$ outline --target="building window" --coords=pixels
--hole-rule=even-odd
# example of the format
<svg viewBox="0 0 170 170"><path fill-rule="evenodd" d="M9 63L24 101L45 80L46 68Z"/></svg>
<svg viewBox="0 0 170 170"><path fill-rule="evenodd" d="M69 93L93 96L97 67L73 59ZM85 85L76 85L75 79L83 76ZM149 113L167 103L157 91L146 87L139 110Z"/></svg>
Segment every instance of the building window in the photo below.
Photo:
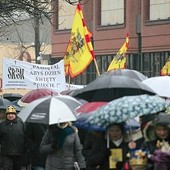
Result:
<svg viewBox="0 0 170 170"><path fill-rule="evenodd" d="M150 0L150 18L151 22L153 20L161 20L170 19L170 0Z"/></svg>
<svg viewBox="0 0 170 170"><path fill-rule="evenodd" d="M124 22L124 0L101 0L101 25L104 26L112 25L123 24Z"/></svg>
<svg viewBox="0 0 170 170"><path fill-rule="evenodd" d="M71 5L64 0L59 0L58 3L58 30L62 30L71 29L72 27L73 20L75 12L76 6L72 5Z"/></svg>

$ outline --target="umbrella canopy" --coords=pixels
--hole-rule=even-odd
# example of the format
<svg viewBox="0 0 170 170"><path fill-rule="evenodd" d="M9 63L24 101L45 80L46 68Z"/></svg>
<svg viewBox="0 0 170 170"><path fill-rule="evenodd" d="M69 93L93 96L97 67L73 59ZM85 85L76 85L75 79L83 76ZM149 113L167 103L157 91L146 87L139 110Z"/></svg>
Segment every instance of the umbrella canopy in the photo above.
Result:
<svg viewBox="0 0 170 170"><path fill-rule="evenodd" d="M106 105L109 102L89 102L91 103L86 103L79 107L75 110L75 114L77 118L76 122L74 124L76 127L88 130L104 131L107 129L103 128L98 127L100 126L92 125L90 126L83 123L87 120L87 119L86 115L91 114L92 111L94 111L102 106ZM131 119L125 123L125 129L127 130L131 130L129 129L134 130L135 128L135 130L139 128L140 126L139 121L138 123L135 119Z"/></svg>
<svg viewBox="0 0 170 170"><path fill-rule="evenodd" d="M104 101L108 102L114 99L116 99L125 96L137 95L146 94L155 94L155 92L150 88L146 85L139 81L129 77L123 76L118 76L110 74L103 74L90 83L84 88L75 92L73 96L77 98L81 98L86 100L90 102L95 101Z"/></svg>
<svg viewBox="0 0 170 170"><path fill-rule="evenodd" d="M51 95L49 96L59 95L59 93L51 89L43 88L41 89L36 89L32 90L27 93L18 101L18 105L22 107L24 107L29 103L35 100L43 97L47 96Z"/></svg>
<svg viewBox="0 0 170 170"><path fill-rule="evenodd" d="M7 106L12 105L11 101L8 100L3 98L0 98L0 109L6 109Z"/></svg>
<svg viewBox="0 0 170 170"><path fill-rule="evenodd" d="M160 97L165 97L170 98L170 76L159 76L155 77L152 77L147 79L143 81L143 83L155 91L157 95L162 96Z"/></svg>
<svg viewBox="0 0 170 170"><path fill-rule="evenodd" d="M16 109L17 112L21 111L21 108L17 106L10 101L6 99L2 98L0 98L0 110L6 110L6 107L10 105L13 105Z"/></svg>
<svg viewBox="0 0 170 170"><path fill-rule="evenodd" d="M137 80L142 81L148 78L143 74L138 71L130 69L117 69L115 70L111 70L108 72L107 72L103 74L108 74L121 76L125 76L136 79Z"/></svg>
<svg viewBox="0 0 170 170"><path fill-rule="evenodd" d="M159 114L155 116L153 121L156 125L157 123L164 124L170 124L170 114L163 113L159 113Z"/></svg>
<svg viewBox="0 0 170 170"><path fill-rule="evenodd" d="M96 110L97 108L102 106L108 103L106 102L88 102L90 103L86 103L81 106L75 110L76 115L87 114L92 111Z"/></svg>
<svg viewBox="0 0 170 170"><path fill-rule="evenodd" d="M18 93L4 93L3 96L3 98L7 99L12 102L16 100L21 99L22 95Z"/></svg>
<svg viewBox="0 0 170 170"><path fill-rule="evenodd" d="M114 122L124 122L133 118L137 116L140 116L159 112L166 109L170 104L160 97L156 95L152 96L145 94L144 95L130 96L126 96L112 101L107 104L88 114L88 117L84 123L86 126L90 125L88 126L94 125L101 128L105 128L110 124Z"/></svg>
<svg viewBox="0 0 170 170"><path fill-rule="evenodd" d="M36 100L30 103L24 108L22 110L18 115L24 122L40 123L49 124L49 125L59 123L71 121L75 121L76 119L75 115L74 114L74 110L78 107L82 105L81 103L74 98L70 96L65 95L61 96L49 96L42 98Z"/></svg>

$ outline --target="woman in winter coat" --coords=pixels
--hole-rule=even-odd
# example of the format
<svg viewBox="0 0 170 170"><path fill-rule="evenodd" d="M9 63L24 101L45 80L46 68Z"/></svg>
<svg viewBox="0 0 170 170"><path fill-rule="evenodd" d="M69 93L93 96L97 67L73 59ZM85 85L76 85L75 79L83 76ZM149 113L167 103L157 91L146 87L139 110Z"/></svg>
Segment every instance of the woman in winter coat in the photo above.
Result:
<svg viewBox="0 0 170 170"><path fill-rule="evenodd" d="M161 120L162 115L163 117L167 115L163 114L161 114L156 116L154 121L149 123L146 127L144 131L144 135L145 139L144 148L147 152L148 150L149 156L148 169L146 170L155 170L160 169L169 170L170 168L170 149L168 152L168 150L170 143L170 129L168 124ZM164 148L161 146L165 145L166 144L168 145L167 149L161 150Z"/></svg>
<svg viewBox="0 0 170 170"><path fill-rule="evenodd" d="M102 170L122 170L126 161L127 161L127 153L131 152L130 151L128 144L125 139L125 131L124 124L122 123L113 123L109 125L107 129L107 146L105 143L106 151L105 156L105 160L104 169Z"/></svg>
<svg viewBox="0 0 170 170"><path fill-rule="evenodd" d="M40 152L46 154L47 154L46 165L45 169L48 170L73 170L74 168L74 162L77 161L80 168L80 170L84 170L86 169L85 160L82 154L82 145L80 144L80 140L78 134L78 133L75 127L71 126L69 122L64 122L66 123L61 123L57 125L51 125L43 137L42 141L40 145Z"/></svg>

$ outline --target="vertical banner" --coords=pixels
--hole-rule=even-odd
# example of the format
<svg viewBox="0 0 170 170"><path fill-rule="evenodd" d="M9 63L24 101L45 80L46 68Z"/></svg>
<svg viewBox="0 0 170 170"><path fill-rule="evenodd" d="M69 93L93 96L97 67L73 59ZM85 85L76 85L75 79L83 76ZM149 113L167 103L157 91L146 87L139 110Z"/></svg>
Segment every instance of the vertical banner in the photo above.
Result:
<svg viewBox="0 0 170 170"><path fill-rule="evenodd" d="M66 89L66 84L64 68L64 64L63 60L53 65L47 65L33 64L31 63L18 60L4 58L3 61L3 84L2 88L4 89L15 88L30 89L45 88L49 88L60 92Z"/></svg>

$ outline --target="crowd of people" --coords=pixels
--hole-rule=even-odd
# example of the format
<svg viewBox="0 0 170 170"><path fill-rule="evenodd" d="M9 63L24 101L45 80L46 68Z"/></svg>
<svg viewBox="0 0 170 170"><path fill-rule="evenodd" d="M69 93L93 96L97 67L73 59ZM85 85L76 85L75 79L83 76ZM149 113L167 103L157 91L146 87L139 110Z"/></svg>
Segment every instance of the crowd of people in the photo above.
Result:
<svg viewBox="0 0 170 170"><path fill-rule="evenodd" d="M23 123L21 119L17 115L16 110L14 106L8 106L6 109L6 115L4 119L0 124L0 143L1 147L0 160L1 166L3 170L20 170L24 168L34 170L72 170L76 169L85 170L155 170L159 169L166 170L170 170L170 127L168 121L164 121L159 117L167 115L164 113L155 114L150 120L141 121L141 127L142 137L136 140L129 140L126 133L125 124L113 122L107 127L105 131L82 131L74 126L71 122L65 122L48 126L43 124L27 123ZM85 137L81 138L80 132L83 132Z"/></svg>

